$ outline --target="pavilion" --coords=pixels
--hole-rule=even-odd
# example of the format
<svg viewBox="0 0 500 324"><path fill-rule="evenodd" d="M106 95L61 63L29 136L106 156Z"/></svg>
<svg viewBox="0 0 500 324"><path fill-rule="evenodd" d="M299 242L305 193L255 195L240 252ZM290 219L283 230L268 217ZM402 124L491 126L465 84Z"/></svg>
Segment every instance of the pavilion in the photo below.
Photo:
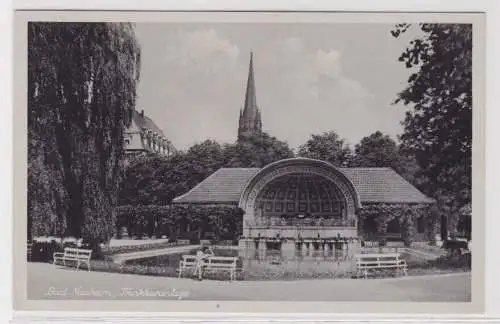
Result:
<svg viewBox="0 0 500 324"><path fill-rule="evenodd" d="M278 161L261 168L221 168L208 177L187 193L173 200L174 204L200 205L230 205L239 207L243 210L242 239L267 238L287 238L298 239L329 238L341 236L347 238L379 238L383 236L403 239L409 236L415 241L429 240L432 225L427 216L428 207L434 202L390 168L338 168L324 161L305 158L292 158ZM247 86L243 108L240 112L238 128L238 139L260 134L262 130L261 110L257 104L252 52L250 58Z"/></svg>
<svg viewBox="0 0 500 324"><path fill-rule="evenodd" d="M425 209L435 202L390 168L338 168L324 161L305 158L292 158L278 161L261 168L221 168L208 177L188 192L174 199L173 204L215 204L239 206L244 211L243 220L242 238L268 237L297 238L335 237L340 235L347 238L364 238L375 235L387 235L401 238L403 218L410 219L415 228L414 241L424 241L429 240ZM394 217L373 213L363 214L363 210L374 206L382 206L388 210L395 206L408 206L421 212L406 217L400 213Z"/></svg>

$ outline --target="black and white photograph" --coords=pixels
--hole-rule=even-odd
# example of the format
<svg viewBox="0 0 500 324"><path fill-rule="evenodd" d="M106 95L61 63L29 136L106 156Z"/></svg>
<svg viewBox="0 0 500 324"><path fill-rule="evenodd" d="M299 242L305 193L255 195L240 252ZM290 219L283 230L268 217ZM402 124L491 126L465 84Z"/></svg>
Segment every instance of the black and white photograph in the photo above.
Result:
<svg viewBox="0 0 500 324"><path fill-rule="evenodd" d="M376 22L368 20L304 21L289 19L257 21L228 13L230 20L184 21L35 20L26 22L26 101L26 216L22 247L17 250L24 254L26 299L30 301L221 301L282 302L348 302L473 303L473 239L479 249L483 246L482 228L472 228L483 215L473 204L473 164L473 151L477 153L473 116L481 109L473 92L473 55L478 19L402 20L396 14Z"/></svg>

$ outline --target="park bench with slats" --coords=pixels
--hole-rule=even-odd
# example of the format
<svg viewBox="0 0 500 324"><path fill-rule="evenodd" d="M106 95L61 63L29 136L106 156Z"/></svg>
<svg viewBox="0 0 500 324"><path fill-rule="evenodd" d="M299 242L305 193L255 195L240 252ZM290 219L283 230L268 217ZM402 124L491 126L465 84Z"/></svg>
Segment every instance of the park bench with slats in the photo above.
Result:
<svg viewBox="0 0 500 324"><path fill-rule="evenodd" d="M58 262L62 262L65 267L69 263L76 263L76 269L79 269L80 265L85 264L87 265L88 271L90 271L90 262L92 250L73 248L66 247L63 252L58 252L54 253L53 258L53 263L55 266Z"/></svg>
<svg viewBox="0 0 500 324"><path fill-rule="evenodd" d="M358 277L361 275L367 278L369 272L381 270L394 270L398 273L402 273L407 276L407 264L404 258L403 259L399 253L388 253L378 254L372 253L374 254L360 254L356 255L356 259L357 273Z"/></svg>
<svg viewBox="0 0 500 324"><path fill-rule="evenodd" d="M30 261L31 259L32 251L33 247L33 243L32 242L28 242L27 245L27 260Z"/></svg>
<svg viewBox="0 0 500 324"><path fill-rule="evenodd" d="M228 272L230 276L231 281L235 280L236 274L239 270L237 264L238 258L236 257L211 256L205 257L202 262L202 272ZM183 255L179 265L178 272L179 278L181 278L183 273L189 270L195 270L197 266L198 261L196 255Z"/></svg>

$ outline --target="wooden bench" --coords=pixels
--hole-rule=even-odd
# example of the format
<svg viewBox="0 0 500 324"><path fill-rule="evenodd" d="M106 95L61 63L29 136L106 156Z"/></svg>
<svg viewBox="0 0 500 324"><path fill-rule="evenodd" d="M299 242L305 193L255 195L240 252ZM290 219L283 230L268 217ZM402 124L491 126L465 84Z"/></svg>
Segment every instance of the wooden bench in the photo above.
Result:
<svg viewBox="0 0 500 324"><path fill-rule="evenodd" d="M59 252L54 253L53 258L53 264L56 265L58 261L62 261L63 265L66 266L66 262L76 262L76 269L78 270L81 264L86 264L88 268L88 271L90 271L90 262L92 250L73 248L65 248L63 253Z"/></svg>
<svg viewBox="0 0 500 324"><path fill-rule="evenodd" d="M31 259L32 251L33 247L33 243L32 242L28 242L27 245L27 261L30 261Z"/></svg>
<svg viewBox="0 0 500 324"><path fill-rule="evenodd" d="M240 269L238 269L237 265L238 257L208 256L202 262L202 272L210 272L225 271L229 273L231 281L235 280L236 274ZM196 255L183 255L179 265L178 274L179 272L179 278L181 278L183 272L190 269L196 270L197 265L198 261Z"/></svg>
<svg viewBox="0 0 500 324"><path fill-rule="evenodd" d="M389 269L393 269L399 273L400 272L407 276L407 265L405 259L401 257L400 253L385 253L383 254L360 254L356 255L357 276L363 275L367 279L369 271Z"/></svg>

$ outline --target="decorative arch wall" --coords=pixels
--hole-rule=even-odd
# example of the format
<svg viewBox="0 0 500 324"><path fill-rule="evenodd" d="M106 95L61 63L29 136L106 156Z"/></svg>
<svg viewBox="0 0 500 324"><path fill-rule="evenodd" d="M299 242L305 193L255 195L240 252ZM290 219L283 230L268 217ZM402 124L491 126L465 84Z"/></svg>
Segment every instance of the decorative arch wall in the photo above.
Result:
<svg viewBox="0 0 500 324"><path fill-rule="evenodd" d="M338 169L328 163L323 161L305 158L293 158L278 161L265 167L251 179L247 183L241 195L239 202L239 207L245 211L243 222L244 233L250 228L258 226L258 219L260 215L255 215L258 213L256 206L259 196L264 188L275 180L288 175L313 175L329 181L335 185L345 205L345 213L347 218L353 222L355 228L357 224L356 212L361 206L359 195L351 181Z"/></svg>

